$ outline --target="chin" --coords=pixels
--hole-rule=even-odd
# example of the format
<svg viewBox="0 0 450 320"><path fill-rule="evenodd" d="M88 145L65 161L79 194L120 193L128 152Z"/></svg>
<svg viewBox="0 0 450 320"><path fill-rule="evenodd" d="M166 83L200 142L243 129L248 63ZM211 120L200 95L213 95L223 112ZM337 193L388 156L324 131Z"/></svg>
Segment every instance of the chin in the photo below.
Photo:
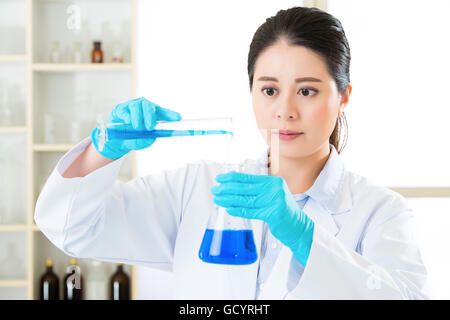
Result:
<svg viewBox="0 0 450 320"><path fill-rule="evenodd" d="M283 158L301 158L309 155L310 154L309 149L304 147L304 144L300 143L292 143L286 144L280 143L277 147L278 151L277 153L274 149L274 155L278 153L279 156Z"/></svg>

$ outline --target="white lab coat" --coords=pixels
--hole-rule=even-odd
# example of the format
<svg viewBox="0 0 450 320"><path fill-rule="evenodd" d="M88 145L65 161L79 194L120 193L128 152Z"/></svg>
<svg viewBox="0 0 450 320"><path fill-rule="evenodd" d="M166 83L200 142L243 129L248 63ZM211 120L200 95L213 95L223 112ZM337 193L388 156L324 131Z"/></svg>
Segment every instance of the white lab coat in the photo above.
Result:
<svg viewBox="0 0 450 320"><path fill-rule="evenodd" d="M254 299L259 262L246 266L232 266L204 263L198 257L198 252L209 217L214 205L210 190L220 169L220 163L208 161L190 163L183 167L137 178L124 184L116 179L123 159L119 159L81 178L64 178L60 175L90 143L90 138L86 138L62 157L51 174L38 199L34 217L37 225L50 241L69 256L144 266L174 272L175 295L176 299ZM341 175L342 186L329 185L334 194L322 203L312 198L307 201L304 211L316 223L308 262L298 283L289 291L286 285L292 254L289 248L283 246L275 264L257 299L403 299L428 298L421 292L427 275L415 238L412 212L404 198L389 189L372 185L364 178L345 169L339 161L334 174ZM267 174L267 152L258 159L247 159L246 164L256 164L258 169L252 173ZM251 219L257 249L260 254L263 222Z"/></svg>

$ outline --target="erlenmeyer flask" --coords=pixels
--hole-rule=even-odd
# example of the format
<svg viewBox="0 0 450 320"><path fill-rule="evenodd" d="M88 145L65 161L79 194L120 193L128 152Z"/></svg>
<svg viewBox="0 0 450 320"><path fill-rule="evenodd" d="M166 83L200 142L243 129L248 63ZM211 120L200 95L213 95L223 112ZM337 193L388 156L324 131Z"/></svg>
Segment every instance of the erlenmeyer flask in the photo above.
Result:
<svg viewBox="0 0 450 320"><path fill-rule="evenodd" d="M232 216L226 212L226 208L214 204L214 210L211 215L199 250L199 257L202 261L210 263L234 265L245 265L254 263L257 259L257 254L252 230L248 219ZM245 166L242 164L225 164L225 171L230 171L245 172Z"/></svg>

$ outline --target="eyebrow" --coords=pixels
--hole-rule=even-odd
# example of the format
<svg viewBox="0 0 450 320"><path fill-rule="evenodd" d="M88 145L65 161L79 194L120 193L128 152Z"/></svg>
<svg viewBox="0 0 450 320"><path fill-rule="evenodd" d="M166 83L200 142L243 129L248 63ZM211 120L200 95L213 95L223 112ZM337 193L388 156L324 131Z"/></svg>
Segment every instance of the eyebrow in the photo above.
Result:
<svg viewBox="0 0 450 320"><path fill-rule="evenodd" d="M304 77L300 78L297 78L295 79L295 83L306 82L322 82L322 80L312 77ZM274 77L265 76L261 76L263 77L258 78L258 81L271 81L278 82L278 79Z"/></svg>

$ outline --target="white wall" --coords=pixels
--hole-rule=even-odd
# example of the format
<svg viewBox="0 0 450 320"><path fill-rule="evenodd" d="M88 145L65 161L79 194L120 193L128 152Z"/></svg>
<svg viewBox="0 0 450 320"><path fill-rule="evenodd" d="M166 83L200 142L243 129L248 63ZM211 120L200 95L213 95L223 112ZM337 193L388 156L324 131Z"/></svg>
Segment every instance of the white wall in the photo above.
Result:
<svg viewBox="0 0 450 320"><path fill-rule="evenodd" d="M448 98L448 76L450 72L450 44L448 40L450 0L430 0L425 2L421 0L328 0L328 9L343 25L352 51L352 61L350 69L353 92L346 111L349 123L349 140L343 155L347 167L383 185L411 187L448 187L450 182L450 171L448 167L450 160L448 121L450 117L450 102ZM408 200L415 213L423 258L428 270L428 293L434 299L450 299L450 252L447 247L450 242L450 198L417 198Z"/></svg>
<svg viewBox="0 0 450 320"><path fill-rule="evenodd" d="M450 170L447 170L450 159L448 120L450 116L450 102L448 98L448 76L450 72L450 43L447 39L450 26L448 19L450 0L394 0L328 0L328 10L341 21L350 44L352 56L350 71L353 90L346 112L350 126L348 146L343 154L349 168L380 183L392 186L449 186Z"/></svg>

